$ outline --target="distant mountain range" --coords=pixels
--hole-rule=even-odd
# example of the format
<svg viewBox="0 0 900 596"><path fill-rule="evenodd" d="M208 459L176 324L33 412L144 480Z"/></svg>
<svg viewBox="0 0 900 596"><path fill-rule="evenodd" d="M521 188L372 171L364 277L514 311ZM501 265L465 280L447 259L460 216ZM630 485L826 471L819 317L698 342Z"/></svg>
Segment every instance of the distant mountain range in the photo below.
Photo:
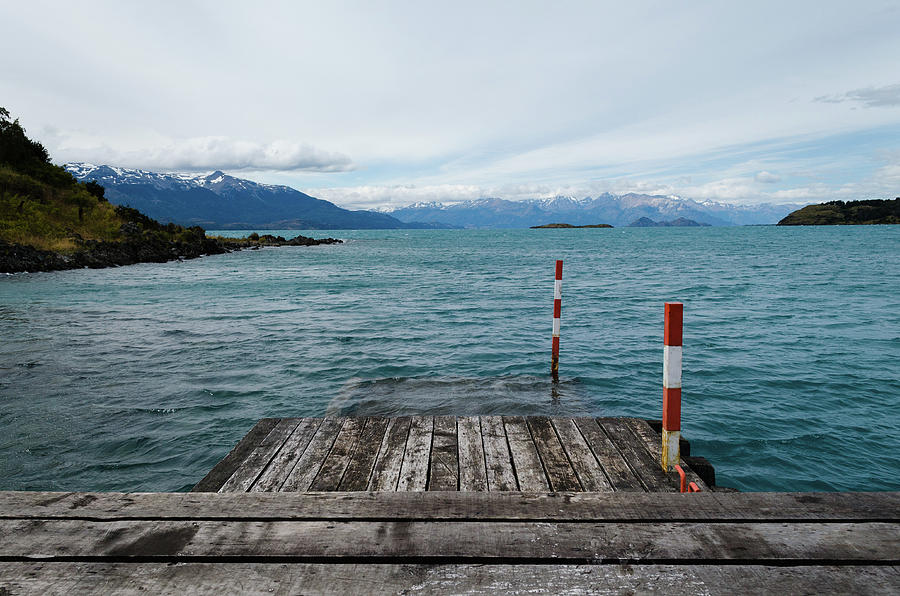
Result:
<svg viewBox="0 0 900 596"><path fill-rule="evenodd" d="M201 226L207 229L397 229L451 227L443 224L419 224L409 221L403 222L386 213L347 210L327 201L312 197L289 187L262 184L231 176L219 171L204 175L184 174L167 174L82 163L68 163L63 167L80 181L96 181L106 189L106 198L112 203L130 206L159 221Z"/></svg>
<svg viewBox="0 0 900 596"><path fill-rule="evenodd" d="M773 224L802 205L763 204L751 205L734 205L709 201L700 202L680 197L637 194L616 195L605 193L599 196L580 199L569 197L512 201L496 198L486 198L448 205L434 202L419 203L385 212L402 221L438 222L466 228L522 228L562 221L575 225L594 224L598 222L608 223L617 227L626 226L642 218L670 221L682 218L713 226Z"/></svg>
<svg viewBox="0 0 900 596"><path fill-rule="evenodd" d="M418 203L402 208L377 212L348 210L288 187L262 184L228 175L220 171L202 175L163 173L83 163L68 163L63 167L80 181L95 181L104 186L109 202L133 207L159 221L201 226L207 229L365 229L524 228L562 221L578 226L601 222L620 227L644 218L656 221L687 219L714 226L758 224L774 224L802 205L734 205L709 201L700 202L680 197L637 194L614 195L609 193L583 198L561 197L513 201L496 198L486 198L448 205L437 203Z"/></svg>

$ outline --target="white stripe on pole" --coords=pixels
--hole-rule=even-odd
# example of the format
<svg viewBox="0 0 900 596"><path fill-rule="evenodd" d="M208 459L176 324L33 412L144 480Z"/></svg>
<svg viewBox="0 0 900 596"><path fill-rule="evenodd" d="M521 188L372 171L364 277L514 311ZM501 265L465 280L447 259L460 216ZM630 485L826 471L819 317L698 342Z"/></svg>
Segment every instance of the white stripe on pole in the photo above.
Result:
<svg viewBox="0 0 900 596"><path fill-rule="evenodd" d="M560 334L560 318L553 318L552 335L557 338Z"/></svg>
<svg viewBox="0 0 900 596"><path fill-rule="evenodd" d="M665 345L664 350L663 383L663 388L682 388L682 346L671 346Z"/></svg>
<svg viewBox="0 0 900 596"><path fill-rule="evenodd" d="M561 294L562 280L555 280L554 297L554 299L561 299Z"/></svg>
<svg viewBox="0 0 900 596"><path fill-rule="evenodd" d="M668 471L680 462L680 431L671 431L663 430L662 436L663 438L663 469ZM668 458L671 458L671 462L664 461ZM670 462L671 466L668 465Z"/></svg>

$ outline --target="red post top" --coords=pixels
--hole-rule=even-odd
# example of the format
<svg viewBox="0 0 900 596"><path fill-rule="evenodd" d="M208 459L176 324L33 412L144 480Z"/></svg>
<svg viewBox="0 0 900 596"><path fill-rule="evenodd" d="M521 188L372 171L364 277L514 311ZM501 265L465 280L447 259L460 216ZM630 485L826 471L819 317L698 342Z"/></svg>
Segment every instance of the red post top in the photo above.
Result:
<svg viewBox="0 0 900 596"><path fill-rule="evenodd" d="M562 280L562 273L563 261L561 260L557 260L556 262L555 277L556 280Z"/></svg>
<svg viewBox="0 0 900 596"><path fill-rule="evenodd" d="M674 302L672 303L667 302L665 305L664 343L664 345L671 346L682 346L683 324L683 303Z"/></svg>

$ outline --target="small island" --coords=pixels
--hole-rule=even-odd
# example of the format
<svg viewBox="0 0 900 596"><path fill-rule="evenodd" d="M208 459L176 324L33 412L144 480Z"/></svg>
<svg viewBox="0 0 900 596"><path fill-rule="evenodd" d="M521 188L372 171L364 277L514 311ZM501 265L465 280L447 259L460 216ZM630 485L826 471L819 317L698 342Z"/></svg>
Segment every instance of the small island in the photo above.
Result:
<svg viewBox="0 0 900 596"><path fill-rule="evenodd" d="M566 223L552 223L544 225L531 226L531 229L572 229L595 228L613 228L613 226L608 224L573 225Z"/></svg>
<svg viewBox="0 0 900 596"><path fill-rule="evenodd" d="M79 182L63 168L52 164L47 150L38 142L28 138L17 120L11 120L8 110L0 108L0 273L48 271L81 268L99 268L149 262L166 262L265 246L304 246L341 243L333 238L317 239L300 236L289 240L280 236L251 234L248 238L208 237L200 226L186 227L172 223L162 224L133 208L113 205L106 199L104 187L94 182Z"/></svg>
<svg viewBox="0 0 900 596"><path fill-rule="evenodd" d="M711 225L707 223L702 223L689 219L681 217L671 221L663 221L657 222L647 217L641 217L628 225L627 227L708 227Z"/></svg>
<svg viewBox="0 0 900 596"><path fill-rule="evenodd" d="M804 207L791 213L781 220L777 225L859 225L900 224L900 197L890 200L875 199L852 201L833 201Z"/></svg>

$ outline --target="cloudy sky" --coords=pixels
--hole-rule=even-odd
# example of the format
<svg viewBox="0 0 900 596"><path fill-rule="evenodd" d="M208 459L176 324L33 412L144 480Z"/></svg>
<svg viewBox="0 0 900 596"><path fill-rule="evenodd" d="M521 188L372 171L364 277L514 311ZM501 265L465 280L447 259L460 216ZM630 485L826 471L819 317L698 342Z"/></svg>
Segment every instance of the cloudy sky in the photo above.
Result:
<svg viewBox="0 0 900 596"><path fill-rule="evenodd" d="M637 191L739 203L794 202L898 196L900 192L900 6L896 1L814 2L419 2L45 2L31 0L0 4L0 103L49 149L55 162L84 161L159 171L223 171L262 182L286 184L347 207L372 208L434 200L449 202L494 195L508 199Z"/></svg>

